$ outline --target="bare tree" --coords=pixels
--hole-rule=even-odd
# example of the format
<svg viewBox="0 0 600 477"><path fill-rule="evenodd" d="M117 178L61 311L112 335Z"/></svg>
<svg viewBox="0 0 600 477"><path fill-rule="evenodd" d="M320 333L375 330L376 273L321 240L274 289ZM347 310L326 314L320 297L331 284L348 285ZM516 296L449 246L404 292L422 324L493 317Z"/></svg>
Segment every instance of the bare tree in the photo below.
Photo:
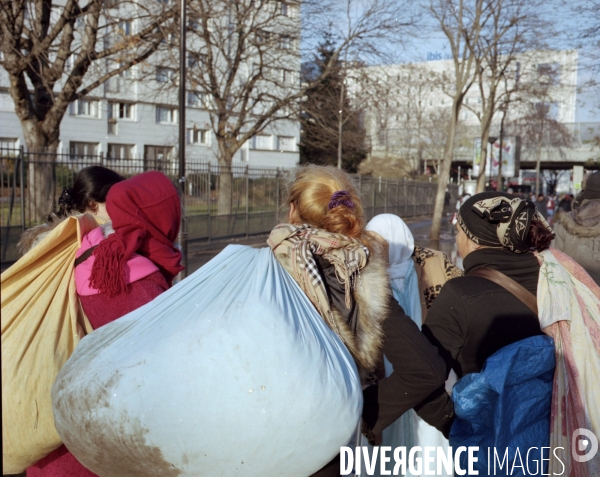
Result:
<svg viewBox="0 0 600 477"><path fill-rule="evenodd" d="M540 194L541 174L541 162L543 157L550 161L555 157L565 158L566 149L573 145L573 136L567 127L556 119L556 114L554 110L555 103L549 102L547 97L536 96L526 106L525 113L509 124L509 130L513 134L521 136L522 146L534 155L536 163L536 193Z"/></svg>
<svg viewBox="0 0 600 477"><path fill-rule="evenodd" d="M541 13L546 2L539 0L486 0L483 25L477 43L468 43L475 63L476 79L481 99L480 108L474 111L480 122L481 152L480 171L477 183L477 192L485 191L486 175L486 154L491 125L495 115L501 108L506 109L511 101L516 99L515 91L524 87L519 80L522 71L528 67L533 54L532 50L543 48L542 40L550 33L550 23L543 20Z"/></svg>
<svg viewBox="0 0 600 477"><path fill-rule="evenodd" d="M310 89L333 73L339 60L351 62L358 61L376 53L380 44L396 41L414 21L408 0L358 2L353 0L335 0L328 2L313 0L302 1L244 0L229 1L217 0L192 0L189 4L192 27L189 50L197 52L200 67L189 70L188 87L208 96L211 127L216 138L218 162L222 170L218 210L223 215L231 212L231 166L234 155L248 141L268 128L283 124L297 113L299 102ZM300 58L300 31L302 27L302 44L310 52L317 52L317 46L327 31L335 40L331 57L317 77L303 84L298 76ZM302 26L300 22L300 8L302 8Z"/></svg>
<svg viewBox="0 0 600 477"><path fill-rule="evenodd" d="M419 175L421 162L429 160L435 165L443 155L447 123L449 118L447 109L439 107L438 93L443 87L444 77L423 65L407 64L393 68L383 67L366 68L372 71L373 81L366 83L365 88L370 101L367 106L366 122L372 146L372 153L368 160L362 165L361 170L375 174L392 174L397 177L415 177Z"/></svg>
<svg viewBox="0 0 600 477"><path fill-rule="evenodd" d="M485 10L485 0L460 0L455 4L449 0L431 0L429 9L449 42L454 66L454 70L451 117L448 123L446 141L441 169L438 173L438 185L434 208L431 233L431 239L439 240L444 203L444 199L452 162L460 110L465 97L475 80L475 71L476 63L470 45L475 45L479 43L479 38L486 21Z"/></svg>
<svg viewBox="0 0 600 477"><path fill-rule="evenodd" d="M21 123L26 145L30 152L56 153L59 142L60 125L70 103L91 94L111 78L146 60L159 48L163 39L162 29L173 17L174 12L158 2L154 11L137 2L102 0L67 0L63 3L49 0L2 0L0 10L0 47L3 54L2 66L8 74L10 85L9 92L15 104L15 111ZM36 219L41 220L52 209L54 197L54 183L52 176L54 155L45 157L46 164L30 167L28 188ZM138 27L133 29L134 20Z"/></svg>

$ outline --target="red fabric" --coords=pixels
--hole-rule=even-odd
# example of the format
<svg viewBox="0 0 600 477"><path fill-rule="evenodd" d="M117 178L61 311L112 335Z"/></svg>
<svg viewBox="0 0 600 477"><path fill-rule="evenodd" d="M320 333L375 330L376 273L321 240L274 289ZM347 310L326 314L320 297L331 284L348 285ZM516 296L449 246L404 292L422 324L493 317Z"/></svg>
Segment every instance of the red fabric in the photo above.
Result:
<svg viewBox="0 0 600 477"><path fill-rule="evenodd" d="M109 297L105 294L99 294L79 297L83 308L93 328L96 329L109 323L142 306L151 301L170 287L162 274L158 271L128 285L123 292L115 296ZM26 477L97 477L94 473L85 468L63 445L27 469Z"/></svg>
<svg viewBox="0 0 600 477"><path fill-rule="evenodd" d="M91 286L111 296L119 294L126 288L125 265L128 259L136 252L154 262L170 284L175 276L184 268L181 264L181 252L174 247L173 243L178 235L181 217L181 206L176 188L164 174L156 171L150 171L113 185L107 196L106 206L115 232L100 244L94 251L95 260L90 279Z"/></svg>
<svg viewBox="0 0 600 477"><path fill-rule="evenodd" d="M133 311L151 301L169 288L169 287L163 275L158 271L126 286L126 290L120 294L110 297L104 294L99 294L79 297L84 311L94 329L101 327Z"/></svg>
<svg viewBox="0 0 600 477"><path fill-rule="evenodd" d="M26 477L97 477L95 474L86 468L67 450L66 446L62 445L44 458L39 461L34 465L28 468L26 472Z"/></svg>

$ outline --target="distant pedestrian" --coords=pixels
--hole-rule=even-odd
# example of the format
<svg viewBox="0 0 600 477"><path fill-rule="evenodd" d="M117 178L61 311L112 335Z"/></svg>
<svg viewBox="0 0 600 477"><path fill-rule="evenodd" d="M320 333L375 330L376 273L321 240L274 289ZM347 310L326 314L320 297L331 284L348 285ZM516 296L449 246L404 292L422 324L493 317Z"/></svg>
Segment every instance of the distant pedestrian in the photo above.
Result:
<svg viewBox="0 0 600 477"><path fill-rule="evenodd" d="M572 196L569 194L565 194L561 200L559 202L557 208L565 212L570 212L572 209Z"/></svg>
<svg viewBox="0 0 600 477"><path fill-rule="evenodd" d="M569 212L559 210L556 215L554 231L556 235L553 246L571 257L587 271L596 283L600 285L600 170L589 176L586 181L584 190L579 194L573 204L573 210Z"/></svg>
<svg viewBox="0 0 600 477"><path fill-rule="evenodd" d="M548 197L547 203L547 207L548 221L551 226L552 222L555 211L556 206L556 202L554 196L550 195Z"/></svg>
<svg viewBox="0 0 600 477"><path fill-rule="evenodd" d="M548 216L547 201L546 197L542 194L539 194L535 203L536 206L541 215L543 216L546 221L548 220Z"/></svg>

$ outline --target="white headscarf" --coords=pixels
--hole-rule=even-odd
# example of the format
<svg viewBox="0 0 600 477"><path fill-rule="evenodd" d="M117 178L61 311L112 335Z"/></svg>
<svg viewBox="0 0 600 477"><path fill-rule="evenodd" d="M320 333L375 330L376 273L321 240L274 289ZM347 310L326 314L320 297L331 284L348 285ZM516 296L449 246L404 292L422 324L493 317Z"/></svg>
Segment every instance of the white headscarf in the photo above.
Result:
<svg viewBox="0 0 600 477"><path fill-rule="evenodd" d="M391 280L396 281L400 290L404 288L404 281L407 277L407 273L412 269L412 262L411 257L414 251L414 239L410 230L401 218L393 214L381 214L376 216L367 224L366 229L375 232L385 239L389 245L389 264L388 273Z"/></svg>

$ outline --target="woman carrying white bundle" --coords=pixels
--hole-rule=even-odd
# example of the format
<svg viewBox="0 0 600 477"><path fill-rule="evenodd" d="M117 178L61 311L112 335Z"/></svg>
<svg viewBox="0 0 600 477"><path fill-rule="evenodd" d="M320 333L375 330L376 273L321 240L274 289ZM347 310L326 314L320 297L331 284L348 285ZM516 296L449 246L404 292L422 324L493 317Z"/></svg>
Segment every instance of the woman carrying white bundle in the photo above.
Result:
<svg viewBox="0 0 600 477"><path fill-rule="evenodd" d="M297 170L289 189L289 223L277 226L270 235L268 242L277 259L302 288L323 319L348 348L359 370L364 390L363 431L371 442L377 442L383 429L442 385L445 378L444 368L440 377L440 358L421 334L418 328L391 297L386 271L387 261L382 245L365 231L364 216L360 198L349 176L342 171L331 167L308 166ZM330 463L314 475L325 476L339 475L340 465L339 458L335 457ZM383 371L383 352L395 370L386 377Z"/></svg>

